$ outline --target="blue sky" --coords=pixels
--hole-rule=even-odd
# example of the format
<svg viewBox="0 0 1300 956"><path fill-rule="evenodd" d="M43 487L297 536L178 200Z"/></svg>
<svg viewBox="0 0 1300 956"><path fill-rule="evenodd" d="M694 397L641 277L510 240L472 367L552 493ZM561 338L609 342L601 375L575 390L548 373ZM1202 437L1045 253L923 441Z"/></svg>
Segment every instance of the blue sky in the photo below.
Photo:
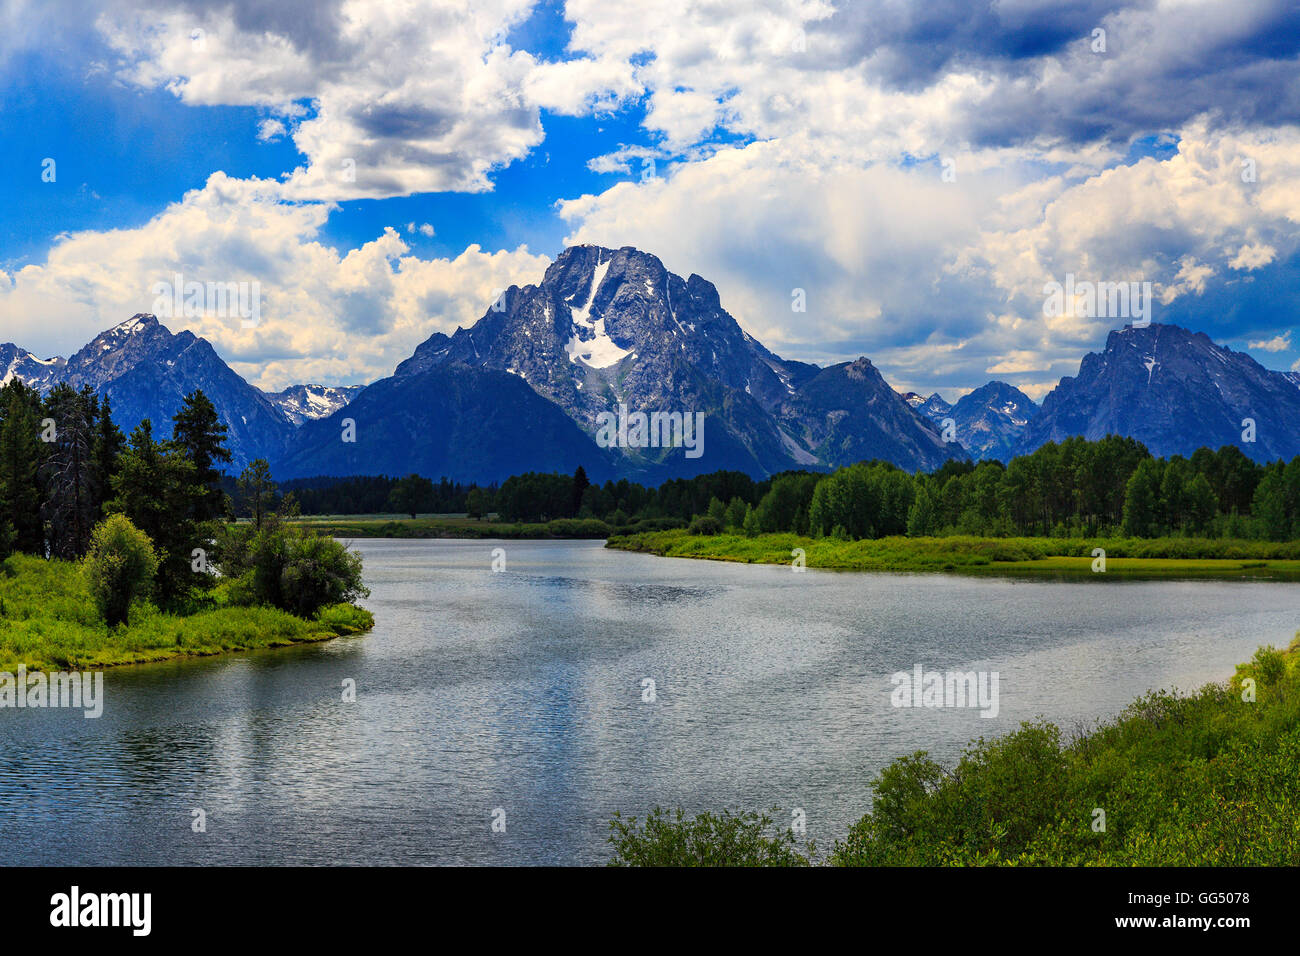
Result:
<svg viewBox="0 0 1300 956"><path fill-rule="evenodd" d="M260 283L266 320L251 332L230 316L206 314L167 321L206 336L243 376L268 388L306 380L346 385L380 378L430 334L474 322L501 286L534 281L567 241L636 246L659 255L672 271L705 275L741 325L782 356L826 363L868 355L897 387L956 395L998 377L1039 397L1124 319L1042 315L1042 284L1070 273L1100 281L1152 281L1158 293L1155 320L1187 324L1278 369L1299 368L1300 214L1300 15L1287 3L1030 2L975 11L967 4L733 3L668 0L650 17L644 4L610 0L379 3L164 0L9 2L0 20L0 171L6 184L0 221L0 337L41 354L69 354L99 331L151 306L153 284L169 276ZM808 312L790 310L793 289L805 289ZM56 160L55 182L41 180L44 159Z"/></svg>

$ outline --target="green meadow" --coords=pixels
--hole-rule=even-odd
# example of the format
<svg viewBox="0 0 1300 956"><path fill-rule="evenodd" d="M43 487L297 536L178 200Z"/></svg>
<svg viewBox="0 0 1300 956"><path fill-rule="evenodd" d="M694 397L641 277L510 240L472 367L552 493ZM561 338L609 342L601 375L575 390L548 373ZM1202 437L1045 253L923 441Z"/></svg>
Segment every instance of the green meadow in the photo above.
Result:
<svg viewBox="0 0 1300 956"><path fill-rule="evenodd" d="M127 623L111 629L104 623L93 602L79 564L14 554L0 564L0 671L13 672L21 664L29 670L64 670L87 669L306 643L369 631L374 623L370 612L347 603L325 607L310 621L269 606L233 606L221 582L183 613L164 613L145 601L133 606Z"/></svg>
<svg viewBox="0 0 1300 956"><path fill-rule="evenodd" d="M735 534L693 535L679 529L610 537L606 547L665 556L748 563L792 565L800 548L808 568L863 571L942 571L979 574L1038 575L1097 578L1238 578L1300 581L1300 542L1165 537L1084 539L1080 538L890 537L852 541L784 533L748 536ZM1106 552L1105 574L1093 572L1095 548Z"/></svg>

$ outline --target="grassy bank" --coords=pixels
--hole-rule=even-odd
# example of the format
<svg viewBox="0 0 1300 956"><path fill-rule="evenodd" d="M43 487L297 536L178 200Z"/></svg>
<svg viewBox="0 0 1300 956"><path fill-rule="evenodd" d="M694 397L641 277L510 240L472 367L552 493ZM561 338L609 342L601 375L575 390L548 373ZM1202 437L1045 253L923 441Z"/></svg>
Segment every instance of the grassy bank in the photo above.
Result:
<svg viewBox="0 0 1300 956"><path fill-rule="evenodd" d="M336 538L385 538L552 539L569 538L602 539L610 534L611 528L602 521L581 519L561 519L544 523L513 523L444 516L408 518L386 517L309 516L297 519L293 523Z"/></svg>
<svg viewBox="0 0 1300 956"><path fill-rule="evenodd" d="M775 830L772 819L789 819L788 814L704 814L689 818L656 812L643 822L615 819L610 836L616 865L805 865L815 861L844 866L918 865L1295 866L1300 862L1300 641L1299 634L1287 652L1264 648L1229 681L1208 685L1189 697L1157 692L1135 701L1118 718L1087 733L1064 734L1050 722L1025 723L1012 735L971 744L955 767L943 767L921 752L894 761L871 782L872 808L821 861L788 830Z"/></svg>
<svg viewBox="0 0 1300 956"><path fill-rule="evenodd" d="M750 563L791 565L793 549L803 548L807 567L859 571L943 571L1060 576L1146 578L1240 578L1300 581L1300 543L1184 538L1127 539L990 538L966 537L932 538L893 537L858 541L807 538L791 534L699 536L678 530L610 537L607 547L666 556ZM1092 572L1096 547L1106 551L1106 575Z"/></svg>
<svg viewBox="0 0 1300 956"><path fill-rule="evenodd" d="M78 566L65 561L47 561L17 554L0 563L0 671L13 672L21 663L31 670L93 669L118 665L290 645L368 631L374 624L369 612L349 604L324 608L314 620L305 620L274 608L223 606L224 592L219 586L212 594L209 606L186 615L165 614L148 605L136 605L127 624L110 630L98 616Z"/></svg>

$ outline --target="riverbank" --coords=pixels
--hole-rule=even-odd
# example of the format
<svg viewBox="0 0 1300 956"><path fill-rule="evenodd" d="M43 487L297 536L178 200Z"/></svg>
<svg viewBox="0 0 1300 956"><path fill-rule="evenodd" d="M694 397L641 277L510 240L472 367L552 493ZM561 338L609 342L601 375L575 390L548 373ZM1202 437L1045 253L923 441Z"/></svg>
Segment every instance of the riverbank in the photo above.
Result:
<svg viewBox="0 0 1300 956"><path fill-rule="evenodd" d="M615 817L610 824L614 866L804 866L820 862L840 866L1296 866L1300 861L1300 781L1293 770L1300 757L1300 633L1284 651L1263 647L1230 679L1185 696L1157 691L1135 701L1115 719L1090 730L1065 734L1054 724L1038 720L998 739L972 741L955 767L944 767L921 752L896 759L871 782L872 808L824 858L773 823L780 815L751 812L695 815L654 810L642 822Z"/></svg>
<svg viewBox="0 0 1300 956"><path fill-rule="evenodd" d="M127 624L110 630L100 619L77 564L16 555L0 563L0 671L13 672L22 664L30 671L81 670L315 642L371 630L374 623L371 613L347 603L324 608L312 621L269 607L222 606L223 592L213 594L210 605L185 615L166 614L148 605L136 605Z"/></svg>
<svg viewBox="0 0 1300 956"><path fill-rule="evenodd" d="M585 519L559 519L544 523L513 523L452 517L419 517L414 519L385 517L308 516L292 520L294 524L322 534L338 538L485 539L602 539L609 536L612 529L604 521Z"/></svg>
<svg viewBox="0 0 1300 956"><path fill-rule="evenodd" d="M1093 578L1114 577L1136 579L1200 578L1234 578L1300 582L1300 542L1274 542L1180 538L1134 539L979 538L975 537L927 538L894 537L856 541L808 538L792 534L692 536L682 529L611 537L606 544L608 548L666 556L746 563L792 565L794 549L803 549L806 567L831 570L943 572ZM1093 571L1096 548L1106 551L1105 575Z"/></svg>

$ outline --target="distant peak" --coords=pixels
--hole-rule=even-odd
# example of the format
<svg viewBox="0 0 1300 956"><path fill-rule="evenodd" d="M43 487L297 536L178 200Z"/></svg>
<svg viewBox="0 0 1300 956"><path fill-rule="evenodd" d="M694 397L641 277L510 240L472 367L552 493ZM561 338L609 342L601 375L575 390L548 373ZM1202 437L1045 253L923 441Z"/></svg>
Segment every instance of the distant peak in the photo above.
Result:
<svg viewBox="0 0 1300 956"><path fill-rule="evenodd" d="M159 325L156 315L145 313L138 313L111 329L112 332L123 332L131 334L149 329Z"/></svg>

